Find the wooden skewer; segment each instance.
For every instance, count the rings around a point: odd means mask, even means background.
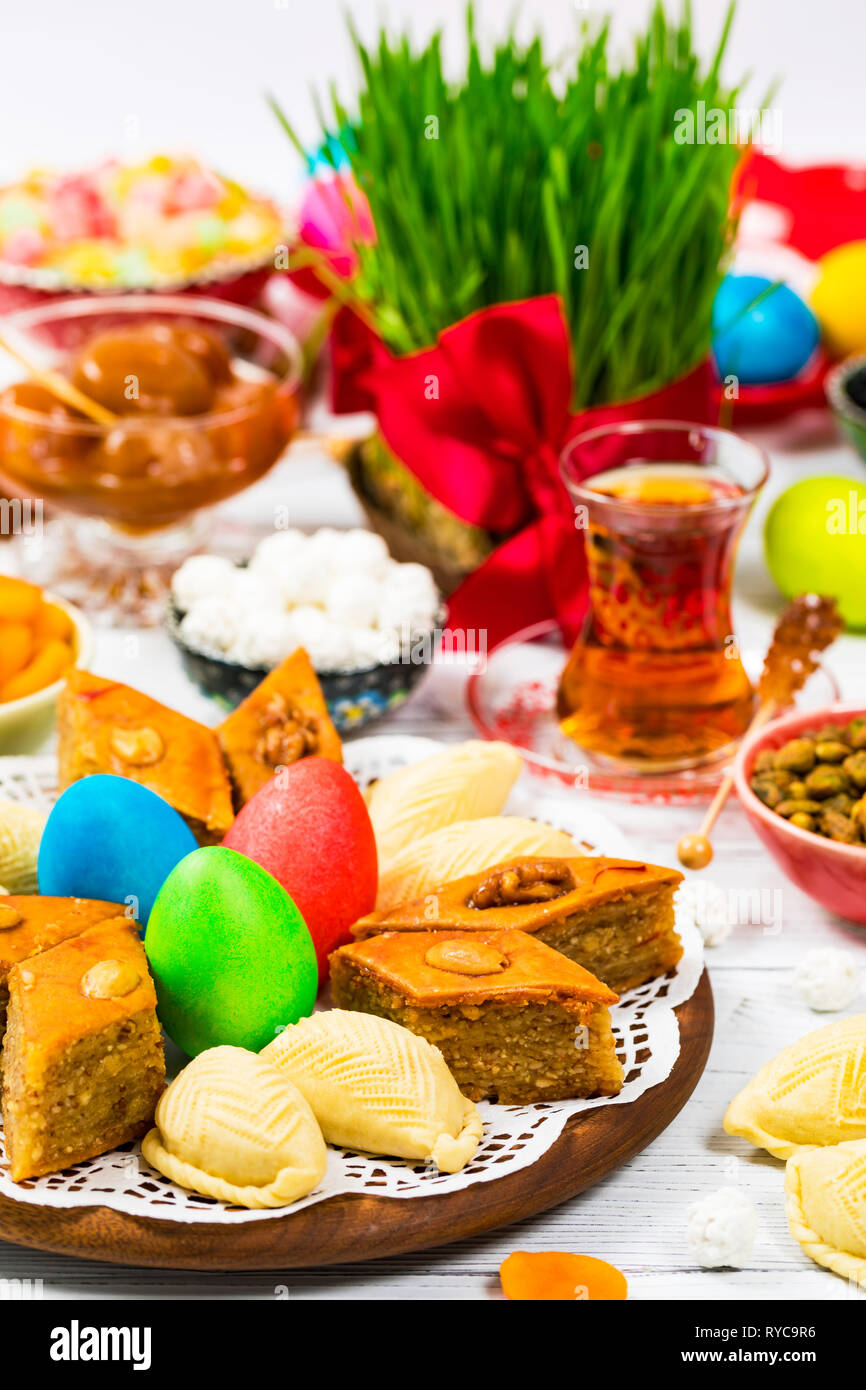
[[[55,370],[39,365],[23,353],[4,336],[0,334],[0,347],[22,364],[38,382],[64,403],[75,409],[95,423],[105,428],[111,428],[119,422],[120,417],[79,390],[71,381]]]
[[[696,870],[706,867],[713,859],[713,849],[709,836],[723,808],[732,789],[734,780],[733,773],[729,771],[719,786],[707,811],[699,831],[682,836],[677,845],[677,854],[682,865],[687,869]],[[777,713],[778,707],[774,700],[768,700],[759,707],[746,731],[747,735],[763,726]]]

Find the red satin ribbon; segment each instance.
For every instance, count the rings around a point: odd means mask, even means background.
[[[570,641],[581,624],[586,609],[586,579],[582,537],[575,527],[574,509],[559,472],[559,453],[573,435],[591,426],[638,418],[695,420],[703,423],[712,420],[712,377],[708,363],[652,395],[613,406],[596,407],[573,416],[569,410],[573,381],[570,340],[558,297],[550,295],[483,309],[443,331],[435,347],[397,358],[356,321],[342,324],[334,346],[339,404],[374,409],[384,441],[435,498],[463,520],[506,538],[493,555],[458,588],[449,603],[449,628],[484,630],[489,647],[527,625],[556,616]]]

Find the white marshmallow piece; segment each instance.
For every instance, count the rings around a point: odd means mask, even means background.
[[[859,969],[850,954],[838,948],[827,947],[810,950],[802,959],[794,972],[794,989],[798,997],[816,1012],[837,1012],[843,1010],[855,1000],[861,991],[861,977]]]
[[[269,609],[256,612],[245,612],[235,639],[226,654],[228,659],[252,668],[272,669],[294,651],[298,645],[291,615]]]
[[[208,597],[224,596],[230,592],[236,572],[235,566],[227,558],[204,554],[189,556],[173,575],[171,585],[172,595],[177,608],[183,613],[187,613],[198,600]]]
[[[184,642],[193,650],[218,655],[225,655],[237,639],[244,617],[243,611],[235,600],[222,596],[211,595],[200,598],[193,604],[180,623],[179,632]]]
[[[687,1244],[701,1266],[707,1268],[742,1268],[749,1263],[757,1232],[758,1221],[753,1202],[737,1188],[722,1188],[701,1198],[689,1207],[686,1234]]]
[[[327,595],[326,612],[336,622],[351,628],[369,628],[374,626],[378,610],[381,588],[377,580],[362,572],[345,572],[335,576],[331,581]]]

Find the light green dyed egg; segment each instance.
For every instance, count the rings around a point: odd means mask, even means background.
[[[177,865],[162,887],[150,915],[145,945],[157,989],[159,1018],[170,1038],[192,1057],[213,1046],[228,1044],[257,1052],[283,1028],[312,1013],[317,989],[317,964],[312,940],[300,912],[280,884],[265,870],[242,854],[223,847],[204,847],[192,853]]]

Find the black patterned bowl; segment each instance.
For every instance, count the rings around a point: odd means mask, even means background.
[[[415,634],[395,660],[360,669],[316,670],[335,727],[342,734],[355,731],[379,719],[402,705],[420,680],[435,654],[438,626],[444,614],[437,615],[437,626],[427,634]],[[257,687],[269,672],[267,668],[253,668],[192,648],[180,634],[181,611],[171,604],[166,614],[165,624],[180,653],[184,669],[197,686],[226,711],[232,710]]]

